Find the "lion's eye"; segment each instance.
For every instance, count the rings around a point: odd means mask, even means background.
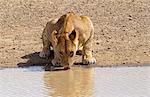
[[[70,53],[70,57],[73,57],[74,53],[72,50]]]

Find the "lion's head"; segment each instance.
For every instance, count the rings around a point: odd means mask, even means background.
[[[68,67],[74,63],[74,57],[76,53],[78,46],[78,42],[77,31],[75,30],[71,31],[73,32],[65,33],[59,33],[56,31],[55,30],[52,34],[52,37],[54,41],[53,47],[55,56],[57,56],[59,59],[61,65],[65,67]]]

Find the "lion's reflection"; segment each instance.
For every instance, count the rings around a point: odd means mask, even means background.
[[[88,97],[92,95],[93,93],[92,94],[93,86],[93,76],[92,72],[93,74],[93,69],[91,68],[79,68],[75,67],[70,70],[66,71],[47,72],[44,75],[44,79],[45,87],[46,87],[48,91],[48,95],[52,96],[53,97],[57,97],[59,96],[64,97],[82,97],[80,96]]]

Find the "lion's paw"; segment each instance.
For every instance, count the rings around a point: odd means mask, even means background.
[[[93,57],[89,58],[83,59],[83,64],[95,64],[96,63],[96,59]]]
[[[59,60],[53,59],[52,62],[53,66],[61,66],[61,62]]]
[[[39,55],[41,58],[45,58],[49,56],[50,54],[50,52],[45,52],[41,51]]]

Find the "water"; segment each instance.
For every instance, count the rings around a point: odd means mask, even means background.
[[[64,71],[57,71],[45,72],[42,67],[32,67],[28,68],[8,68],[0,69],[0,97],[150,97],[150,67],[130,67],[110,68],[90,68],[78,67],[74,67],[70,70]]]

